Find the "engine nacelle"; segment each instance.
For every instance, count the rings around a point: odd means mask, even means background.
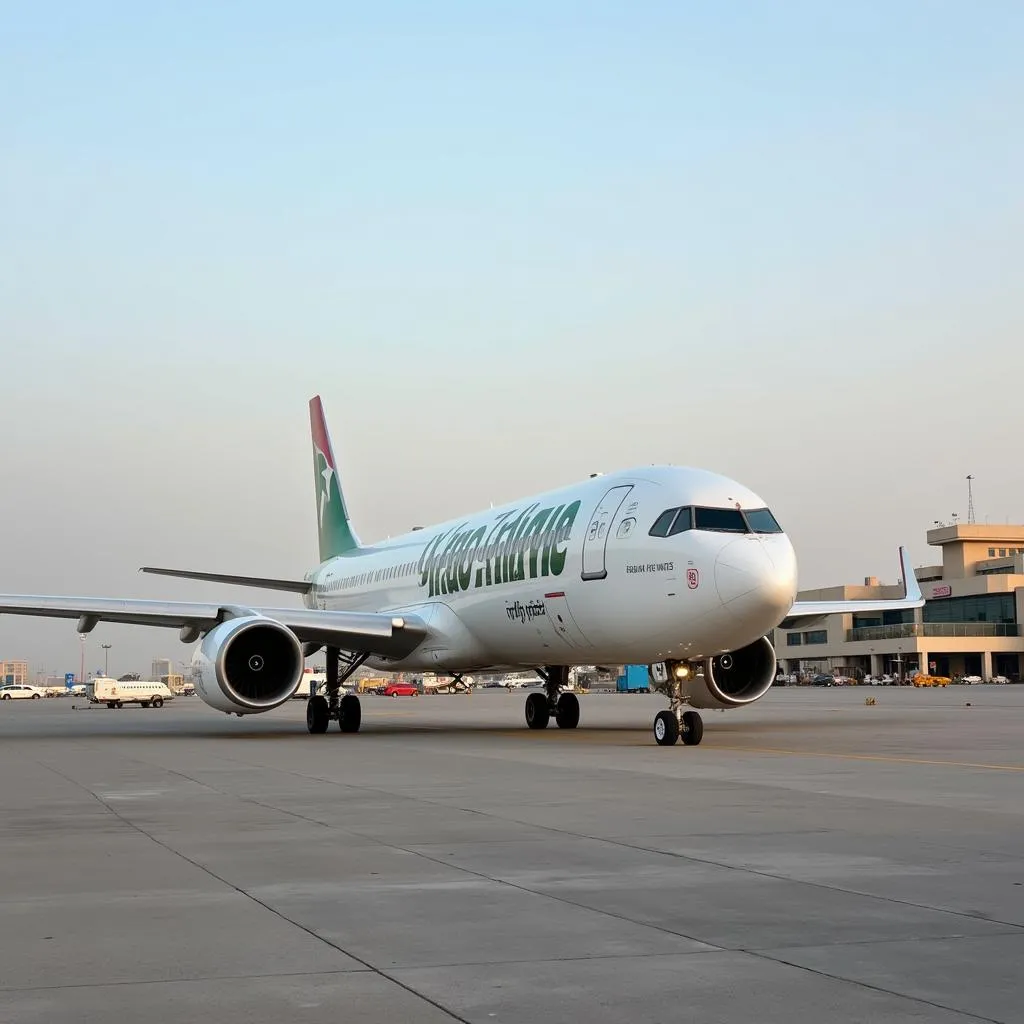
[[[772,686],[776,673],[776,657],[774,648],[766,636],[743,648],[707,659],[697,671],[693,671],[697,666],[680,663],[661,663],[652,667],[651,675],[656,683],[669,680],[674,674],[681,684],[682,695],[689,698],[689,703],[695,708],[733,708],[750,704],[762,697]],[[687,678],[679,679],[681,667]]]
[[[248,616],[228,620],[210,631],[192,656],[194,688],[205,702],[218,710],[238,714],[258,713],[270,710],[286,702],[295,693],[303,677],[304,659],[300,643],[293,632],[278,622],[262,616]]]

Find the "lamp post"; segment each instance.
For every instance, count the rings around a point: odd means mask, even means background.
[[[84,664],[84,653],[86,637],[86,634],[80,632],[79,636],[80,642],[80,664],[79,683],[83,685],[85,681]]]
[[[104,675],[109,678],[109,651],[112,645],[108,643],[105,643],[100,645],[104,652],[105,662]]]

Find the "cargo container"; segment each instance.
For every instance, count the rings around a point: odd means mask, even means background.
[[[624,665],[623,673],[618,676],[616,682],[616,692],[624,692],[646,693],[650,691],[650,679],[647,665]]]

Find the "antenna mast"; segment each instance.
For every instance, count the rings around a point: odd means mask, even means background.
[[[966,478],[968,485],[968,509],[967,518],[968,524],[975,524],[975,512],[973,500],[973,492],[972,483],[974,478],[972,474],[968,474]]]

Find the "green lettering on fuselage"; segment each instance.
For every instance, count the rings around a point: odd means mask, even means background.
[[[581,502],[577,500],[568,506],[562,505],[539,509],[536,503],[522,509],[500,513],[493,523],[475,527],[465,524],[432,538],[425,547],[418,562],[419,586],[427,588],[429,597],[466,591],[472,588],[487,587],[563,573],[567,554],[567,545]]]

